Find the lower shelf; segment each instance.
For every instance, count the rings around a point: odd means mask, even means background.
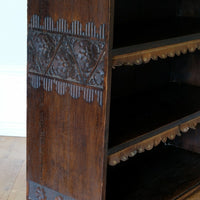
[[[147,92],[143,95],[136,95],[132,97],[124,98],[112,99],[111,104],[110,130],[109,135],[109,164],[114,165],[119,164],[120,160],[124,161],[128,159],[128,157],[133,157],[137,152],[141,153],[145,150],[151,150],[153,147],[158,145],[161,141],[166,142],[167,138],[173,140],[177,136],[182,134],[179,132],[187,132],[189,128],[194,129],[199,122],[200,124],[200,87],[197,87],[189,85],[180,85],[175,83],[169,85],[161,90]]]
[[[191,152],[171,146],[160,145],[159,147],[151,151],[138,155],[133,159],[128,162],[121,163],[114,167],[108,167],[107,192],[107,200],[134,200],[171,200],[178,199],[200,184],[200,155],[196,153]]]
[[[166,86],[161,88],[154,91],[150,91],[139,94],[136,94],[132,96],[123,97],[115,98],[113,97],[111,101],[110,125],[109,140],[109,148],[110,148],[147,133],[148,132],[153,130],[194,113],[200,111],[200,87],[185,84],[171,83]]]

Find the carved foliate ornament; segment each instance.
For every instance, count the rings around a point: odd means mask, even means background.
[[[54,21],[50,18],[45,18],[43,25],[40,25],[40,18],[36,15],[34,15],[29,26],[28,43],[28,76],[32,87],[37,89],[42,86],[45,90],[51,92],[54,86],[59,95],[64,95],[67,91],[74,99],[80,98],[81,94],[83,94],[83,98],[88,102],[94,102],[95,95],[98,102],[102,107],[102,95],[104,87],[104,70],[105,48],[105,25],[101,25],[98,33],[96,27],[93,22],[86,24],[84,33],[82,30],[82,24],[79,22],[72,22],[71,29],[68,29],[69,26],[65,20],[61,19],[57,21],[56,27],[54,27]]]

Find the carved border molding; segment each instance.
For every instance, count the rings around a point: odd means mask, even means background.
[[[34,14],[29,25],[28,38],[28,80],[32,87],[36,89],[42,86],[45,90],[49,92],[55,89],[59,95],[65,95],[66,92],[70,94],[74,99],[79,99],[82,95],[85,101],[91,103],[96,99],[100,106],[102,106],[103,99],[104,79],[105,42],[105,25],[101,25],[98,32],[96,26],[91,22],[86,24],[84,30],[81,23],[77,21],[72,22],[71,26],[68,25],[65,19],[58,19],[55,29],[53,19],[46,16],[42,25],[40,25],[41,21],[39,16],[35,15]]]
[[[56,23],[54,23],[54,20],[50,17],[45,17],[42,25],[41,22],[40,16],[36,15],[33,15],[30,22],[29,27],[31,29],[37,29],[39,30],[60,33],[65,33],[69,35],[86,37],[104,41],[105,39],[105,24],[100,25],[99,30],[93,22],[89,22],[84,25],[86,26],[84,26],[78,21],[73,21],[71,24],[69,23],[64,19],[58,19]]]
[[[65,95],[66,92],[70,94],[72,98],[76,99],[80,98],[80,97],[82,93],[83,98],[86,102],[91,103],[94,101],[95,95],[97,100],[97,101],[102,107],[103,101],[103,91],[93,88],[89,88],[78,85],[75,85],[71,83],[60,81],[56,79],[29,73],[28,76],[29,80],[30,78],[30,83],[33,88],[38,89],[39,87],[43,87],[44,90],[49,92],[53,91],[53,87],[55,87],[55,89],[59,95]]]
[[[173,140],[177,137],[175,136],[181,136],[181,131],[182,133],[186,133],[191,129],[195,129],[198,123],[199,125],[200,121],[200,117],[197,117],[197,118],[181,124],[180,125],[163,132],[159,134],[142,141],[136,144],[130,146],[122,150],[112,154],[108,156],[108,162],[110,166],[114,166],[118,164],[122,161],[126,161],[130,158],[128,157],[133,157],[138,153],[142,153],[146,151],[147,150],[151,150],[155,147],[159,145],[161,142],[166,143],[167,141],[167,139],[172,140]]]
[[[29,181],[29,194],[28,199],[31,200],[74,200],[73,198],[66,196],[55,191],[49,188],[43,186],[39,184],[32,181]]]

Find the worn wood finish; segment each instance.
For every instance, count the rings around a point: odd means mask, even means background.
[[[191,130],[188,132],[190,134],[185,134],[180,138],[178,138],[172,142],[171,143],[171,144],[176,146],[177,147],[182,148],[186,150],[192,151],[198,153],[200,153],[200,143],[199,145],[200,138],[200,134],[199,134],[200,132],[199,125],[195,128],[197,129]]]
[[[183,132],[187,132],[190,128],[194,129],[199,122],[199,117],[200,103],[199,105],[200,94],[198,77],[199,67],[199,51],[174,58],[169,58],[164,61],[162,59],[138,66],[123,66],[113,69],[112,78],[112,88],[110,129],[109,148],[109,159],[108,163],[111,165],[116,165],[121,161],[125,161],[139,152],[140,153],[146,150],[150,150],[158,145],[162,141],[165,143],[167,139],[174,139]]]
[[[200,196],[200,185],[195,186],[197,187],[193,186],[195,187],[188,192],[177,199],[178,200],[198,200]]]
[[[127,160],[129,156],[133,156],[138,152],[142,152],[146,149],[151,149],[162,141],[166,142],[166,138],[173,139],[178,135],[180,135],[180,131],[187,132],[189,127],[194,129],[199,122],[199,103],[199,88],[197,87],[175,84],[172,84],[167,87],[164,87],[158,90],[147,92],[137,94],[137,98],[134,96],[123,97],[118,99],[113,98],[111,102],[110,138],[109,141],[109,163],[113,165],[118,163],[122,160]],[[125,106],[120,107],[121,102]]]
[[[135,158],[120,164],[114,167],[109,167],[108,171],[107,200],[114,199],[123,199],[130,200],[134,199],[141,200],[173,200],[178,198],[188,192],[200,183],[200,174],[199,168],[200,163],[199,154],[194,153],[179,149],[177,149],[174,147],[161,145],[155,149],[144,154],[138,154]]]
[[[113,66],[130,65],[139,65],[142,63],[147,63],[151,60],[156,60],[160,58],[164,59],[170,57],[178,56],[187,52],[193,52],[199,48],[200,43],[199,30],[199,16],[198,11],[200,7],[199,1],[194,0],[190,1],[178,0],[173,1],[171,0],[163,2],[156,0],[151,1],[145,0],[134,0],[136,1],[127,0],[125,5],[121,0],[116,0],[115,12],[114,31]]]
[[[196,33],[199,33],[199,10],[200,4],[198,0],[187,1],[181,0],[170,0],[162,2],[158,0],[154,0],[150,1],[146,0],[134,0],[136,1],[127,0],[124,5],[124,1],[116,0],[115,13],[114,43],[114,48],[126,47],[132,45],[145,43],[155,41],[188,35]]]
[[[167,151],[159,147],[135,157],[132,161],[137,162],[137,166],[130,162],[122,163],[115,167],[107,167],[107,163],[114,165],[133,156],[138,152],[151,149],[162,141],[166,144],[167,138],[172,140],[182,132],[186,132],[190,129],[194,129],[200,121],[199,86],[199,56],[200,42],[199,15],[197,11],[200,6],[199,1],[193,0],[189,3],[183,0],[161,2],[157,0],[150,1],[146,0],[129,0],[125,3],[120,0],[88,0],[84,1],[78,0],[28,0],[28,68],[27,81],[28,89],[27,130],[28,134],[27,147],[27,159],[28,167],[27,186],[28,190],[27,199],[31,200],[80,200],[139,199],[145,196],[146,199],[174,199],[187,192],[200,182],[199,165],[199,155],[171,147]],[[153,171],[146,168],[139,174],[138,169],[149,161],[157,166],[151,166]],[[160,184],[160,178],[168,183],[159,193],[155,186]],[[137,175],[151,188],[144,187],[136,182]],[[170,174],[175,175],[173,185],[168,178]],[[156,181],[154,175],[155,169],[160,172]],[[126,29],[134,25],[134,34]],[[168,157],[163,162],[159,162],[160,157]],[[132,67],[123,65],[141,65]],[[125,179],[122,173],[127,173]],[[106,183],[108,187],[106,196]],[[195,143],[192,138],[191,144]],[[179,183],[183,184],[181,188]]]
[[[200,67],[199,51],[194,52],[196,53],[185,55],[187,56],[182,57],[178,57],[177,61],[176,59],[173,67],[174,69],[173,76],[173,80],[177,82],[182,82],[193,85],[200,87],[200,80],[199,76],[200,72]]]
[[[4,172],[0,175],[1,177],[0,181],[3,185],[7,185],[10,180],[10,185],[13,185],[11,190],[8,191],[6,187],[0,187],[1,195],[3,191],[8,194],[9,191],[10,193],[8,199],[9,200],[23,200],[25,199],[26,191],[26,171],[25,154],[25,150],[26,138],[6,137],[2,137],[1,135],[0,139],[1,143],[0,144],[0,150],[1,154],[0,159],[0,163],[1,163],[5,162],[5,158],[7,158],[14,168],[14,165],[18,170],[18,163],[16,159],[17,157],[22,159],[23,161],[24,159],[24,163],[21,169],[19,169],[16,179],[13,179],[13,171],[9,166],[11,165],[6,165],[6,169],[3,165],[0,165],[0,170]],[[200,186],[198,185],[195,187],[194,185],[194,189],[181,196],[178,200],[198,200],[200,197]],[[14,152],[18,154],[17,155],[8,157],[8,153],[10,156],[12,149],[11,147],[13,147]],[[2,175],[6,177],[6,183],[3,178],[2,180]],[[5,195],[1,196],[1,199],[4,200],[3,196]],[[7,169],[8,173],[4,173]],[[7,199],[7,197],[4,198]]]
[[[173,140],[177,137],[175,136],[180,136],[183,134],[181,133],[186,133],[191,129],[196,129],[196,127],[200,122],[200,112],[193,114],[177,121],[173,123],[167,125],[158,129],[142,135],[127,141],[112,148],[109,151],[108,161],[109,165],[114,166],[122,161],[127,161],[130,157],[134,157],[137,153],[142,153],[146,151],[152,150],[153,148],[158,146],[161,142],[166,143],[168,139],[169,140]],[[193,138],[192,140],[195,140],[197,138],[192,137],[191,134],[187,134],[189,138]],[[192,141],[190,145],[194,145],[194,141]],[[198,147],[196,146],[195,145],[194,149]],[[188,148],[184,148],[188,150],[190,149]],[[196,152],[200,153],[200,150]]]
[[[107,117],[107,107],[109,103],[107,96],[110,75],[108,71],[109,61],[108,55],[109,49],[110,5],[110,1],[88,0],[83,2],[79,0],[72,1],[38,0],[34,1],[28,0],[28,22],[29,26],[28,49],[28,141],[27,151],[28,173],[28,198],[48,199],[54,197],[58,199],[95,200],[103,199],[105,191],[105,167],[107,163],[106,121]],[[61,62],[63,62],[63,67],[59,68]],[[45,44],[47,49],[44,48]]]
[[[168,57],[172,57],[179,56],[182,54],[186,54],[188,52],[193,52],[197,49],[200,49],[200,34],[194,34],[196,35],[183,36],[178,38],[174,38],[163,40],[147,43],[136,45],[121,48],[115,49],[112,50],[112,65],[113,67],[125,65],[139,65],[143,63],[147,63],[151,61],[152,60],[158,60],[158,58],[165,59]]]

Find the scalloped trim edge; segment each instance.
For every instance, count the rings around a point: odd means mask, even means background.
[[[175,136],[181,136],[181,131],[182,133],[186,133],[191,129],[195,129],[198,123],[199,125],[200,121],[200,117],[198,117],[194,119],[184,123],[180,125],[170,129],[157,135],[147,139],[141,142],[124,149],[109,156],[108,157],[108,163],[110,166],[114,166],[118,164],[122,161],[127,161],[130,157],[134,157],[137,153],[142,153],[146,151],[147,150],[151,150],[155,147],[159,145],[161,142],[166,143],[167,139],[173,140],[177,137]]]
[[[77,21],[72,21],[71,24],[67,22],[67,20],[61,18],[59,19],[54,23],[54,22],[53,18],[49,17],[45,17],[43,23],[41,23],[41,17],[35,14],[31,17],[30,21],[29,26],[30,29],[34,29],[43,30],[51,32],[63,33],[76,36],[80,36],[84,37],[93,38],[99,40],[105,40],[105,30],[106,26],[105,24],[101,24],[98,29],[97,26],[93,23],[95,22],[89,22],[85,24],[85,27],[81,22]]]
[[[177,44],[163,46],[146,50],[120,55],[114,56],[112,60],[112,67],[114,68],[118,66],[127,65],[129,66],[134,65],[139,65],[148,63],[152,60],[158,60],[158,58],[165,59],[169,57],[172,57],[179,56],[182,54],[186,54],[188,51],[192,53],[193,52],[197,50],[197,49],[200,50],[200,39],[196,39],[198,40],[195,40],[184,42]]]
[[[103,93],[102,89],[93,88],[81,86],[69,82],[65,82],[62,80],[56,80],[55,78],[47,77],[40,75],[33,74],[29,73],[28,76],[29,82],[31,86],[35,89],[37,89],[41,87],[43,87],[44,90],[48,92],[52,92],[55,89],[58,94],[62,96],[66,94],[64,93],[69,93],[72,98],[74,99],[78,99],[82,96],[85,101],[89,103],[92,103],[96,99],[99,105],[102,106],[103,104]]]

